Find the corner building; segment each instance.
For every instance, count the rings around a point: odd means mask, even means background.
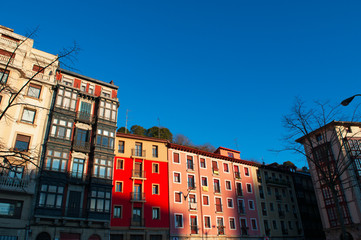
[[[56,77],[57,82],[54,90],[53,99],[47,99],[51,104],[50,114],[45,136],[45,144],[40,164],[40,172],[38,181],[36,198],[34,202],[34,216],[31,225],[32,233],[30,239],[43,240],[57,239],[64,240],[99,240],[108,239],[110,227],[112,180],[114,153],[114,145],[116,126],[118,102],[117,97],[117,86],[111,83],[107,83],[66,70],[58,69]]]
[[[166,140],[129,134],[117,133],[116,142],[117,146],[114,164],[114,172],[112,201],[111,235],[110,240],[164,240],[169,239],[169,202],[168,179],[167,142]]]
[[[208,239],[212,240],[219,239],[233,239],[256,238],[260,237],[259,223],[253,179],[256,173],[257,164],[240,159],[240,152],[222,147],[218,148],[215,153],[211,153],[188,147],[170,143],[168,147],[169,175],[169,198],[170,206],[169,210],[170,218],[170,239]]]

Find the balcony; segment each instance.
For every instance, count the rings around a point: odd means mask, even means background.
[[[241,177],[240,172],[234,172],[234,177],[239,180],[241,179]]]
[[[245,207],[243,206],[238,206],[238,213],[244,215],[242,214],[246,214]]]
[[[221,225],[222,226],[217,226],[218,234],[219,235],[225,235],[225,230],[224,232],[225,226]]]
[[[144,218],[134,217],[132,218],[131,218],[130,222],[130,226],[133,227],[145,227],[145,220]]]
[[[146,173],[145,171],[133,170],[132,173],[132,178],[136,178],[145,179],[146,177]]]
[[[188,182],[188,190],[196,190],[196,186],[194,182]]]
[[[198,234],[198,226],[196,225],[192,225],[190,226],[191,234]]]
[[[145,193],[139,192],[131,192],[131,201],[136,202],[145,202]]]
[[[34,181],[30,178],[30,174],[26,172],[23,172],[23,176],[22,178],[16,177],[10,177],[6,175],[4,175],[0,176],[0,190],[3,191],[9,191],[20,192],[30,194],[34,194],[35,190],[35,181]]]
[[[76,115],[76,120],[78,120],[78,121],[90,124],[94,123],[94,118],[92,114],[86,112],[80,111],[78,111]]]
[[[132,150],[131,148],[131,153],[132,157],[134,157],[145,158],[146,156],[146,151],[144,150],[137,149],[133,148]]]
[[[216,213],[224,212],[223,211],[222,204],[215,204],[216,206]]]
[[[14,58],[11,58],[10,60],[10,56],[7,56],[0,54],[0,62],[1,62],[6,65],[7,63],[12,64],[13,64],[14,60]]]
[[[90,151],[90,142],[79,141],[75,140],[73,144],[73,150],[82,152],[89,153]]]
[[[290,185],[290,183],[285,180],[276,178],[269,177],[267,178],[266,179],[266,184],[280,187],[289,187]]]
[[[82,208],[68,207],[70,208],[65,208],[65,217],[76,218],[86,218],[86,211],[82,211],[84,210]]]
[[[83,174],[83,172],[71,171],[73,172],[67,172],[67,177],[69,181],[69,182],[77,184],[86,184],[88,182],[89,178],[86,174]]]
[[[197,203],[195,202],[190,202],[189,205],[189,210],[197,210]]]
[[[18,42],[14,40],[3,37],[0,37],[0,42],[4,44],[9,45],[13,47],[16,47],[18,44]]]

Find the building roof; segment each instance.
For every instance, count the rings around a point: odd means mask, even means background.
[[[119,89],[117,88],[119,87],[111,83],[107,83],[103,81],[88,77],[71,71],[65,69],[59,68],[58,67],[57,71],[79,78],[85,79],[85,80],[100,84],[101,85],[107,86],[107,87],[115,89]]]
[[[201,150],[194,148],[181,145],[172,143],[168,143],[168,147],[174,149],[185,151],[201,155],[210,157],[215,158],[226,160],[242,164],[253,166],[261,166],[261,164],[255,162],[239,159],[237,159],[229,157],[214,153]]]
[[[239,153],[240,155],[240,151],[235,150],[223,147],[218,147],[216,151],[214,152],[218,152],[220,150],[224,150],[236,153]]]
[[[322,130],[326,128],[337,126],[357,126],[361,127],[361,122],[343,121],[335,121],[335,120],[319,128],[314,130],[308,134],[301,137],[295,140],[296,142],[301,143],[302,143],[307,136],[311,136],[316,134]]]
[[[165,143],[168,143],[168,140],[162,139],[151,137],[144,136],[140,135],[131,134],[127,133],[121,133],[117,132],[116,135],[116,137],[120,137],[133,139],[149,141]]]

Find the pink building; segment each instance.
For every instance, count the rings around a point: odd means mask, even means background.
[[[252,162],[241,160],[239,152],[230,149],[222,148],[217,149],[216,153],[211,153],[175,144],[169,144],[168,153],[169,168],[170,234],[171,239],[182,239],[189,238],[194,239],[204,237],[208,239],[217,239],[237,237],[256,237],[260,236],[259,223],[254,186],[254,182],[257,164]]]

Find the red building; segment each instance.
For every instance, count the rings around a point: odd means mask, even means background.
[[[168,177],[167,146],[167,141],[165,140],[135,135],[129,134],[117,133],[116,140],[117,145],[114,166],[112,204],[111,229],[111,239],[118,240],[124,239],[141,240],[145,239],[156,240],[167,239],[169,228],[169,206]]]

